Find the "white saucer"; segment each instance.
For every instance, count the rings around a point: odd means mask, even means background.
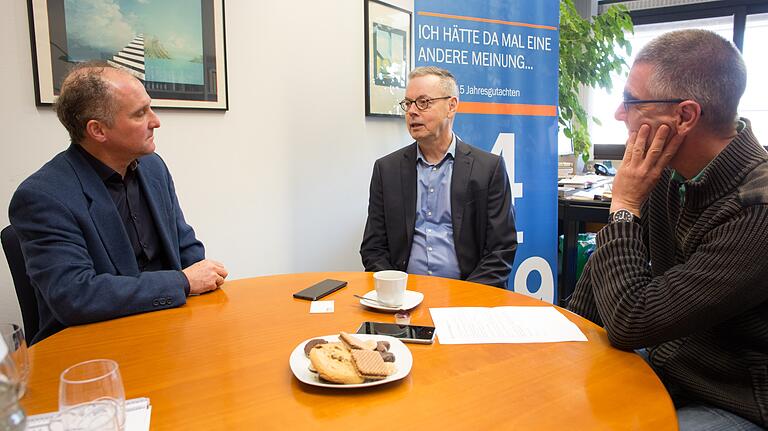
[[[372,290],[365,294],[364,298],[372,299],[373,301],[369,301],[365,299],[360,299],[360,304],[373,308],[388,311],[409,310],[419,305],[424,300],[424,294],[420,292],[407,290],[405,292],[404,301],[402,305],[394,307],[385,306],[375,301],[377,298],[377,294],[375,290]]]

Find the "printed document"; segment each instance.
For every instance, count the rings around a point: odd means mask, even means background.
[[[523,306],[507,306],[503,307],[466,307],[430,308],[430,313],[435,324],[437,336],[441,344],[481,344],[504,343],[532,343],[578,341],[587,341],[586,337],[575,324],[553,307]]]

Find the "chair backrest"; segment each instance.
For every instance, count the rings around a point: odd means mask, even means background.
[[[10,269],[22,315],[24,326],[25,337],[28,344],[32,340],[39,330],[39,316],[36,296],[26,271],[25,263],[19,240],[13,227],[8,226],[0,232],[0,239]]]

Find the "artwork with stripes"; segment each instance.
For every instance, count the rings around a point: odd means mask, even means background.
[[[70,67],[79,63],[96,60],[106,62],[131,74],[144,84],[155,106],[168,107],[227,109],[226,72],[223,19],[223,0],[32,0],[30,4],[34,24],[32,29],[35,48],[37,95],[39,104],[53,103],[58,93],[62,78]]]

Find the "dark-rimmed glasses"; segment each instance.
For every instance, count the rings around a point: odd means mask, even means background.
[[[625,99],[622,101],[625,112],[628,112],[630,105],[645,104],[677,104],[691,99],[678,99],[647,99],[643,100],[639,99]],[[699,115],[703,115],[703,110],[700,110]]]
[[[622,101],[623,105],[625,111],[628,111],[630,105],[647,104],[675,104],[683,102],[689,99],[681,99],[647,99],[643,100],[639,99],[625,99]]]
[[[417,100],[412,100],[407,98],[403,99],[399,104],[401,108],[406,113],[414,102],[417,108],[417,109],[422,111],[430,108],[433,101],[439,100],[449,99],[454,96],[445,96],[443,97],[432,98],[422,97],[415,99]]]

